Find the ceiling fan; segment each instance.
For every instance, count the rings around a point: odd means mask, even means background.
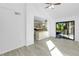
[[[62,3],[44,3],[48,5],[48,6],[44,8],[47,8],[54,9],[55,5],[60,5]]]

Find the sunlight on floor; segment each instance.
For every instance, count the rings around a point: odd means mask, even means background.
[[[51,40],[47,41],[46,43],[50,52],[51,56],[63,56],[63,55],[55,45]]]
[[[49,49],[50,50],[51,50],[56,46],[50,41],[52,40],[50,40],[46,42]]]

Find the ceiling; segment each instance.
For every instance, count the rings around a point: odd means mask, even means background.
[[[54,9],[51,9],[50,15],[52,15],[52,17],[58,18],[70,16],[78,16],[79,14],[79,3],[62,3],[61,5],[57,6],[56,5]]]
[[[40,16],[41,17],[46,19],[45,15],[46,16],[48,16],[48,13],[50,17],[51,16],[54,18],[58,18],[70,16],[78,16],[79,14],[79,3],[61,3],[61,5],[56,5],[54,9],[49,9],[44,7],[49,6],[47,4],[43,3],[33,3],[32,6],[33,9],[32,10],[34,9],[34,13],[36,16]],[[43,16],[44,16],[45,17],[43,17]]]

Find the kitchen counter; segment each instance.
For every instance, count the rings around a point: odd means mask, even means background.
[[[35,39],[37,40],[41,40],[46,38],[50,36],[49,35],[48,31],[44,31],[40,30],[39,31],[35,31]]]

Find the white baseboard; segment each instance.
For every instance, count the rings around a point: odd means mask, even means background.
[[[25,46],[27,47],[34,44],[34,42],[28,42]]]
[[[18,46],[14,48],[9,49],[4,51],[0,51],[0,55],[8,52],[14,50],[22,47],[26,45],[21,45],[19,46]]]

